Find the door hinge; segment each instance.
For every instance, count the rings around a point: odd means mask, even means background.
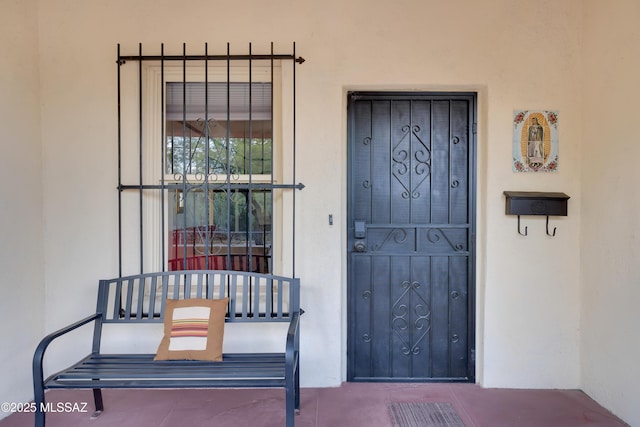
[[[470,353],[471,363],[474,364],[475,364],[476,358],[476,353],[475,349],[471,349]]]
[[[473,123],[472,126],[472,133],[475,135],[477,132],[477,123]]]

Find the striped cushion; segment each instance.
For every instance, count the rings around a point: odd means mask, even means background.
[[[169,346],[169,351],[184,350],[206,350],[208,331],[208,326],[211,310],[209,307],[197,306],[190,307],[174,308]]]
[[[156,354],[155,360],[199,360],[222,361],[222,346],[224,331],[224,323],[228,299],[215,300],[199,299],[172,300],[168,299],[165,307],[164,326],[164,335]]]

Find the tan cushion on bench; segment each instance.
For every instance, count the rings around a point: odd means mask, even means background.
[[[155,360],[192,360],[221,361],[225,318],[227,308],[228,298],[215,300],[207,299],[192,299],[176,300],[168,299],[166,303],[164,321],[164,335],[156,353]]]

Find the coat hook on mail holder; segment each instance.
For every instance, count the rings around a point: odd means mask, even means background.
[[[523,236],[527,236],[528,234],[528,228],[526,225],[524,228],[524,233],[521,232],[520,219],[520,215],[517,216],[518,220],[518,233]]]
[[[546,234],[549,236],[554,237],[556,234],[556,227],[553,228],[553,232],[551,235],[549,232],[549,216],[547,216],[546,219]]]

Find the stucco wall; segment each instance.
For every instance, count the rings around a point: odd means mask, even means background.
[[[39,92],[37,45],[37,19],[33,13],[37,6],[35,1],[1,0],[0,5],[0,143],[1,156],[0,179],[2,183],[0,209],[0,291],[0,343],[0,402],[27,402],[32,396],[30,359],[38,339],[42,336],[44,329],[44,261],[42,245],[42,161],[40,137]],[[0,412],[0,418],[9,414]]]
[[[581,238],[582,254],[582,312],[581,332],[582,386],[585,391],[632,425],[640,425],[640,398],[637,391],[640,375],[637,365],[640,358],[640,341],[638,337],[640,289],[640,250],[638,224],[640,213],[640,190],[638,186],[637,160],[640,155],[640,147],[635,129],[638,113],[637,102],[640,92],[637,79],[640,74],[640,30],[636,24],[640,15],[640,3],[622,1],[606,2],[590,1],[585,9],[584,28],[584,104],[583,115],[584,129],[582,181],[584,187],[583,196]]]
[[[346,91],[351,89],[444,90],[479,91],[478,230],[478,379],[487,386],[571,388],[579,386],[579,311],[578,268],[579,264],[580,172],[580,2],[570,1],[544,1],[526,9],[510,0],[448,2],[432,1],[337,1],[312,2],[194,1],[186,5],[177,2],[56,0],[40,3],[40,29],[45,170],[46,257],[48,302],[47,329],[51,329],[91,310],[97,277],[116,274],[116,68],[114,62],[117,42],[128,53],[137,53],[137,42],[155,51],[163,41],[167,52],[180,52],[182,41],[200,51],[206,41],[211,51],[225,49],[227,40],[243,51],[251,41],[255,52],[266,49],[270,40],[288,50],[292,40],[307,61],[298,70],[298,179],[307,186],[297,197],[302,213],[299,219],[298,272],[303,282],[303,385],[336,386],[345,378],[346,284],[345,248],[346,188]],[[552,174],[514,174],[511,170],[512,113],[515,108],[560,110],[560,170]],[[515,218],[504,216],[503,190],[563,191],[572,196],[568,217],[555,220],[558,237],[548,238],[539,219],[526,220],[530,230],[527,239],[517,235]],[[335,226],[328,226],[327,215],[334,214]],[[70,269],[77,269],[73,280],[67,280]],[[74,182],[71,190],[59,184]]]
[[[296,201],[300,205],[297,273],[303,281],[302,385],[307,386],[335,386],[345,379],[346,343],[346,93],[350,90],[457,90],[478,92],[477,380],[486,387],[584,388],[610,405],[629,390],[622,371],[633,368],[638,352],[619,357],[611,374],[603,366],[607,351],[597,347],[623,319],[630,326],[635,318],[624,318],[614,294],[631,302],[633,289],[623,286],[601,303],[603,278],[615,275],[620,283],[634,283],[633,222],[638,208],[631,170],[619,167],[631,161],[635,146],[625,146],[624,124],[634,121],[618,113],[621,105],[630,112],[632,99],[622,90],[633,84],[632,72],[603,65],[598,55],[636,67],[637,52],[607,50],[607,43],[623,39],[615,23],[598,18],[605,8],[596,1],[565,0],[530,3],[502,0],[444,2],[432,0],[369,1],[211,1],[94,0],[53,0],[38,2],[38,31],[25,33],[13,20],[33,28],[35,21],[24,13],[35,4],[9,1],[1,16],[11,17],[5,35],[18,35],[24,48],[15,50],[8,68],[30,87],[40,75],[43,189],[35,166],[14,163],[2,171],[10,178],[27,168],[33,168],[27,191],[3,190],[9,199],[21,196],[39,214],[39,196],[44,199],[44,243],[31,235],[28,241],[45,249],[47,316],[34,319],[34,329],[50,331],[93,310],[97,278],[117,275],[116,43],[127,53],[136,53],[138,43],[157,51],[162,41],[167,52],[180,52],[183,42],[199,52],[207,41],[210,51],[225,50],[227,42],[243,51],[251,41],[255,52],[267,49],[270,41],[288,51],[292,40],[307,62],[298,68],[298,180],[306,185]],[[560,111],[560,163],[558,173],[517,175],[510,171],[513,109],[550,109]],[[517,235],[515,217],[505,216],[503,190],[561,191],[570,195],[568,216],[550,220],[558,230],[554,239],[545,235],[544,218],[522,218],[530,236]],[[606,208],[622,197],[607,196],[608,187],[599,179],[603,159],[611,168],[604,178],[635,197],[628,208],[618,212],[613,230]],[[37,92],[26,100],[18,93],[1,107],[12,106],[10,118],[37,122]],[[607,97],[588,93],[592,87],[606,87],[612,77],[621,79],[620,90]],[[632,1],[618,1],[627,8],[608,12],[631,28]],[[6,373],[11,382],[30,385],[30,373],[17,368]],[[53,356],[51,367],[61,364],[75,348],[62,346]],[[30,218],[12,211],[2,221],[26,225]],[[596,268],[602,246],[610,248],[605,257],[611,265],[603,272]],[[2,251],[16,253],[7,245],[18,233],[12,228],[2,228],[11,240],[3,239]],[[603,155],[602,139],[626,147]],[[23,279],[27,264],[21,258],[12,278]],[[39,147],[26,145],[18,155],[39,156]],[[16,125],[9,135],[23,136],[34,128]],[[20,291],[16,300],[38,298],[29,291]],[[14,111],[16,101],[25,102],[23,115]],[[27,271],[42,279],[44,268]],[[600,113],[598,123],[590,121],[591,111]],[[31,306],[25,301],[12,305],[20,310]],[[616,406],[625,415],[628,399]],[[2,81],[2,91],[16,88]],[[334,214],[334,226],[328,226],[328,215]],[[32,66],[21,74],[24,61]],[[612,311],[622,318],[607,319]],[[618,138],[604,138],[609,130]]]

